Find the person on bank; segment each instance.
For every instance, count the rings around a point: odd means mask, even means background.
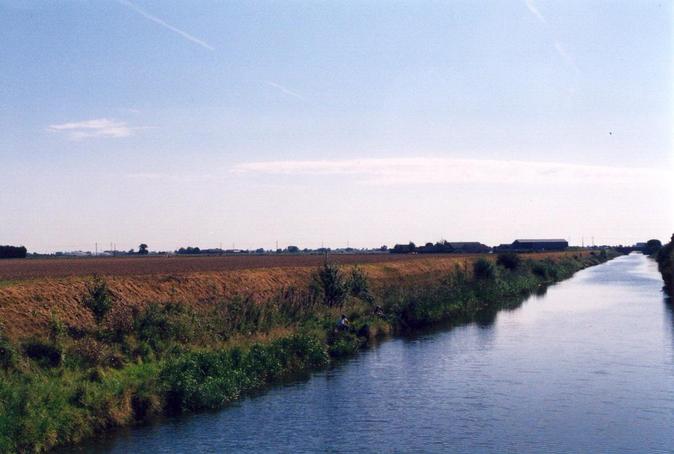
[[[349,321],[346,315],[342,314],[337,326],[338,330],[343,331],[348,331],[350,327]]]
[[[380,305],[376,305],[376,306],[374,310],[374,315],[380,317],[380,318],[384,318],[385,315],[383,309]]]

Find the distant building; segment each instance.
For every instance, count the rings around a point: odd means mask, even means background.
[[[512,250],[521,251],[558,251],[568,249],[568,242],[563,239],[517,239],[512,243],[511,248]]]
[[[446,244],[448,244],[453,248],[453,252],[462,253],[487,253],[491,251],[491,248],[488,246],[479,242],[450,242]]]

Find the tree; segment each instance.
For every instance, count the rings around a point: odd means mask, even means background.
[[[0,259],[5,258],[25,258],[27,253],[27,249],[23,246],[19,247],[5,245],[7,246],[0,246]]]
[[[653,256],[654,255],[662,248],[662,244],[660,240],[656,239],[651,239],[647,241],[646,245],[643,250],[644,254]]]
[[[143,243],[139,245],[138,255],[147,255],[148,253],[148,245],[144,243]]]

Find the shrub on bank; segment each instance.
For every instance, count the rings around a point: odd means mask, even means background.
[[[374,298],[373,297],[370,292],[368,279],[362,269],[357,266],[352,268],[350,275],[349,284],[350,294],[355,297],[359,298],[367,302],[372,302]]]
[[[13,346],[3,336],[2,331],[0,331],[0,368],[7,370],[16,367],[17,357],[16,352]]]
[[[521,263],[521,259],[519,255],[515,253],[502,253],[498,254],[496,263],[500,266],[511,271],[515,270],[519,267]]]
[[[59,346],[49,342],[38,339],[31,339],[24,342],[22,346],[22,350],[27,357],[35,361],[42,367],[49,367],[51,368],[60,366],[63,360],[63,352]]]
[[[321,297],[325,305],[329,307],[338,307],[342,305],[348,294],[348,284],[339,266],[325,262],[317,271],[314,275],[312,285],[317,295]]]
[[[103,319],[113,306],[113,299],[106,282],[103,278],[97,275],[93,275],[89,283],[87,283],[86,292],[82,300],[83,305],[91,311],[96,322],[100,324]]]
[[[495,275],[495,271],[493,263],[489,260],[482,258],[480,258],[473,263],[473,272],[475,277],[479,279],[492,279]]]
[[[665,285],[665,290],[670,296],[674,296],[674,234],[673,234],[669,243],[659,249],[656,259],[658,263],[658,268],[663,278]]]

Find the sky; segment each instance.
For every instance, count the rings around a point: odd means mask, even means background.
[[[523,238],[565,238],[573,244],[630,244],[650,238],[668,239],[674,231],[674,157],[672,153],[673,1],[337,1],[234,1],[74,0],[52,1],[0,0],[0,244],[24,245],[31,251],[82,250],[135,248],[144,241],[153,250],[172,250],[182,246],[251,248],[296,245],[303,247],[375,247],[413,241],[479,241],[492,245]]]

